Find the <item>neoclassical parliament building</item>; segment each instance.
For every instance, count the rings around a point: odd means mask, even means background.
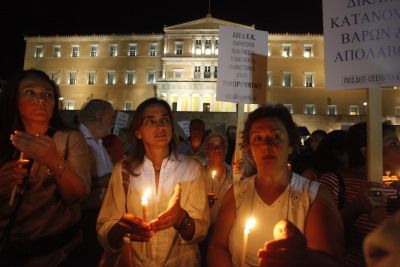
[[[111,102],[117,110],[134,110],[144,99],[155,96],[166,100],[174,111],[213,112],[236,112],[236,103],[216,101],[216,86],[218,75],[219,27],[222,25],[254,29],[254,27],[215,18],[209,14],[203,18],[170,26],[164,26],[164,33],[146,34],[48,36],[25,36],[26,48],[23,68],[38,68],[44,70],[61,88],[60,107],[69,110],[79,109],[88,101],[96,97]],[[324,36],[313,34],[269,33],[266,43],[268,47],[268,66],[265,84],[268,103],[282,103],[304,123],[310,121],[354,122],[364,118],[368,107],[366,90],[331,90],[325,87],[324,66]],[[400,97],[396,87],[382,88],[382,116],[395,122],[400,115]],[[245,112],[254,109],[254,105],[245,105]]]

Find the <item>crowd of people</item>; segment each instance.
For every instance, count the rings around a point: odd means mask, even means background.
[[[124,266],[170,266],[397,266],[400,262],[400,215],[397,211],[396,194],[398,188],[396,182],[389,185],[368,181],[367,168],[367,122],[356,123],[347,130],[335,130],[328,132],[318,129],[311,134],[305,145],[301,145],[297,126],[288,110],[281,104],[261,106],[248,114],[241,135],[240,147],[246,167],[233,157],[236,143],[236,126],[229,126],[224,134],[207,131],[207,124],[199,118],[191,119],[189,127],[190,136],[183,140],[176,140],[176,125],[170,105],[162,99],[150,98],[142,102],[135,111],[129,125],[129,150],[126,154],[122,141],[112,133],[115,118],[113,106],[107,101],[93,98],[79,111],[75,127],[68,127],[61,121],[58,100],[60,95],[58,87],[43,71],[31,69],[21,72],[14,80],[9,82],[1,97],[0,168],[0,266]],[[393,125],[385,121],[382,126],[383,171],[394,173],[400,169],[400,142]],[[247,177],[234,180],[234,172],[248,173]],[[242,167],[252,171],[243,172]],[[122,261],[128,255],[130,260]]]

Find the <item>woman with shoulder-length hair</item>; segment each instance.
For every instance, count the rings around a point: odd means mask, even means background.
[[[56,84],[42,70],[30,69],[21,72],[13,81],[9,83],[4,96],[8,116],[1,128],[0,157],[0,265],[5,266],[11,265],[38,266],[56,266],[66,259],[69,252],[81,241],[79,228],[77,224],[80,218],[80,207],[79,202],[89,192],[90,184],[90,175],[88,149],[84,138],[79,132],[66,129],[60,118],[58,108],[59,90]]]
[[[122,248],[123,237],[129,237],[132,242],[132,253],[134,260],[138,266],[200,266],[200,260],[197,242],[206,236],[209,225],[209,214],[207,198],[204,186],[204,173],[202,165],[197,159],[177,154],[173,137],[174,125],[171,109],[166,101],[151,97],[140,104],[133,115],[130,130],[132,141],[131,151],[126,159],[115,166],[97,222],[97,229],[100,242],[106,250],[116,252]],[[141,201],[145,191],[149,192],[147,196],[148,204],[148,221],[143,215]]]

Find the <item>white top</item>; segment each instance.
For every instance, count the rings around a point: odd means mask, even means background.
[[[84,124],[80,123],[79,125],[79,129],[82,134],[83,134],[85,138],[87,143],[91,149],[93,153],[95,159],[96,165],[96,172],[95,176],[97,177],[101,177],[107,174],[113,173],[112,172],[113,168],[113,164],[109,155],[102,143],[102,139],[95,140],[89,130]]]
[[[254,186],[254,180],[256,175],[234,183],[234,192],[236,208],[236,219],[232,227],[229,238],[229,249],[231,254],[233,266],[240,266],[241,260],[241,254],[245,224],[250,216],[254,217],[256,221],[256,226],[249,232],[246,255],[246,262],[248,266],[258,266],[258,260],[257,253],[259,249],[264,247],[266,241],[273,240],[273,229],[276,223],[282,219],[287,219],[296,225],[303,234],[306,219],[309,208],[317,193],[319,186],[319,182],[311,181],[293,172],[291,183],[279,197],[271,205],[267,205],[259,196]],[[291,201],[288,203],[289,197]]]
[[[145,242],[132,242],[133,254],[137,266],[155,267],[164,266],[200,266],[200,256],[197,243],[206,236],[210,221],[208,203],[205,187],[203,167],[200,162],[187,156],[180,155],[177,159],[172,155],[163,160],[160,172],[158,190],[155,189],[155,174],[152,162],[145,156],[143,166],[139,166],[135,172],[139,176],[130,176],[130,184],[126,199],[122,181],[122,164],[118,163],[113,172],[97,222],[97,229],[100,242],[104,248],[111,250],[107,238],[110,228],[127,212],[142,218],[141,198],[145,189],[150,188],[151,194],[148,200],[148,221],[154,220],[161,213],[167,209],[168,201],[172,195],[176,184],[181,182],[181,207],[186,210],[195,223],[195,231],[192,241],[181,240],[179,233],[172,227],[156,233],[150,240],[152,255],[151,259],[146,258]]]

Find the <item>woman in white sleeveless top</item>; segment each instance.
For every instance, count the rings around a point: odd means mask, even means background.
[[[296,125],[287,109],[282,105],[269,105],[258,108],[247,116],[242,137],[242,148],[253,160],[252,164],[257,168],[257,174],[236,183],[227,192],[223,200],[208,250],[208,266],[244,266],[259,266],[258,250],[264,248],[265,243],[273,240],[273,229],[276,223],[282,219],[287,219],[295,225],[304,235],[307,241],[307,247],[293,247],[293,242],[288,241],[285,252],[281,249],[278,253],[270,251],[267,261],[273,261],[274,266],[292,266],[301,262],[307,266],[340,266],[343,250],[343,226],[338,212],[329,191],[318,183],[291,172],[288,163],[289,156],[299,143],[299,139]],[[257,222],[248,235],[246,246],[243,241],[246,222],[250,217],[254,217]],[[242,247],[246,248],[242,256]]]

